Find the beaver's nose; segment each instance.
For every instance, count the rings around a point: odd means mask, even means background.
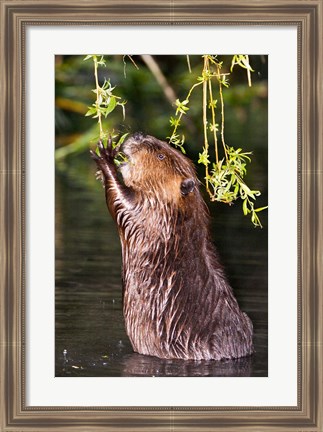
[[[141,132],[135,132],[133,135],[133,139],[138,142],[138,143],[142,141],[145,136],[145,134]]]

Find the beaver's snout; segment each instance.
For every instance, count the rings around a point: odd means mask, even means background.
[[[142,132],[138,131],[140,132],[136,132],[125,141],[121,146],[121,151],[128,157],[135,153],[139,150],[140,144],[142,144],[145,139],[146,139],[147,135]]]
[[[146,135],[142,132],[138,131],[140,132],[135,132],[132,136],[133,140],[134,140],[139,143],[144,139]]]

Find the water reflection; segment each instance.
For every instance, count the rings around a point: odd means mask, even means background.
[[[204,360],[198,361],[166,360],[134,353],[130,353],[132,347],[124,345],[121,340],[115,347],[114,355],[102,355],[97,357],[91,352],[81,354],[80,348],[73,352],[65,350],[57,357],[57,368],[59,376],[104,376],[143,377],[241,377],[248,377],[252,375],[253,370],[255,363],[255,357],[254,355],[239,359],[216,361],[208,361]]]
[[[162,360],[155,357],[140,355],[135,353],[130,355],[125,356],[122,362],[122,376],[137,376],[160,377],[172,377],[176,376],[185,377],[200,377],[215,376],[224,377],[228,376],[241,377],[246,377],[251,376],[252,356],[240,359],[219,361],[192,361],[170,360]]]

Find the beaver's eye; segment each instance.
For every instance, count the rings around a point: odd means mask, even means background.
[[[163,160],[165,157],[165,155],[160,153],[161,154],[157,154],[157,158],[160,160]]]

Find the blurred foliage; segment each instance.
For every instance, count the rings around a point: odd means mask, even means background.
[[[108,78],[120,97],[127,101],[125,121],[120,111],[113,112],[109,117],[109,123],[104,126],[120,133],[141,131],[165,140],[171,133],[169,118],[174,114],[174,106],[166,98],[163,90],[140,56],[132,56],[138,70],[126,56],[106,56],[108,67],[99,69],[99,80],[102,84]],[[56,94],[56,148],[74,144],[78,154],[84,145],[83,150],[88,152],[88,138],[93,127],[93,119],[84,117],[93,99],[93,64],[83,60],[85,56],[56,56],[55,90]],[[226,140],[236,147],[235,141],[246,143],[246,150],[251,151],[258,145],[254,137],[259,141],[267,140],[267,56],[250,56],[250,62],[255,72],[252,76],[252,87],[248,87],[246,72],[239,68],[234,68],[232,75],[232,85],[226,90],[224,95],[226,110]],[[188,69],[186,56],[154,56],[156,61],[169,84],[174,90],[178,99],[183,100],[188,90],[195,82],[196,76],[200,75],[201,56],[190,56],[191,74]],[[203,143],[203,127],[200,120],[200,102],[202,95],[202,89],[197,89],[192,96],[186,151],[195,154]],[[230,71],[232,56],[221,56],[224,70]],[[71,146],[69,151],[56,153],[60,156],[74,153]],[[98,133],[93,133],[93,145],[96,141]],[[86,133],[86,139],[81,138]]]

